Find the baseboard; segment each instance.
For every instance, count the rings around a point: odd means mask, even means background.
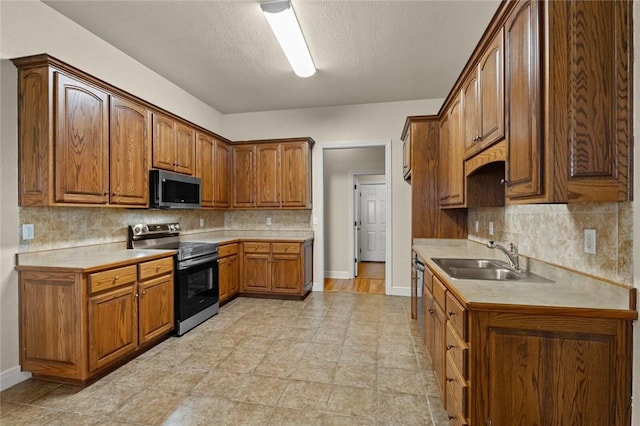
[[[318,283],[314,282],[312,286],[312,291],[317,292],[322,292],[324,291],[324,287],[323,283]]]
[[[354,277],[351,277],[348,271],[325,271],[325,278],[340,279],[350,279]]]
[[[410,297],[411,295],[411,289],[406,287],[398,288],[391,287],[390,292],[389,291],[388,295],[393,296],[399,296]]]
[[[23,372],[20,370],[20,366],[15,366],[0,373],[0,391],[3,391],[19,383],[31,378],[31,373],[27,372]]]

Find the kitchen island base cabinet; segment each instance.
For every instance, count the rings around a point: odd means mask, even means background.
[[[241,294],[247,296],[298,298],[304,297],[311,291],[312,283],[312,239],[304,242],[242,242],[242,265]]]
[[[134,264],[100,270],[89,273],[82,270],[53,271],[49,268],[16,266],[19,271],[20,339],[21,344],[20,361],[22,370],[31,372],[34,378],[77,384],[88,384],[151,347],[169,335],[173,328],[173,258],[169,256]]]

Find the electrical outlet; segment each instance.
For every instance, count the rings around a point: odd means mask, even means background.
[[[596,229],[584,229],[584,253],[591,254],[596,254]]]
[[[477,233],[479,232],[480,228],[480,222],[476,220],[474,226],[476,234]]]
[[[23,240],[30,240],[34,239],[35,232],[34,231],[34,224],[23,224],[22,227],[22,236]]]
[[[271,217],[267,217],[266,220],[266,225],[268,226],[272,225],[272,221]]]
[[[204,218],[200,218],[200,227],[204,227],[205,226],[205,222]]]
[[[489,222],[489,235],[494,235],[494,222]]]

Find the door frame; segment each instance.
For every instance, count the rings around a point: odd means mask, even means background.
[[[384,184],[387,191],[387,203],[386,214],[389,214],[389,200],[388,202],[389,192],[387,184],[386,174],[384,170],[355,170],[350,171],[351,181],[354,188],[350,191],[349,204],[349,217],[355,220],[356,204],[356,191],[360,189],[358,185],[358,177],[366,175],[385,175],[384,180],[379,184]],[[349,241],[349,251],[356,259],[360,258],[356,252],[357,248],[355,230],[351,231]],[[357,272],[356,267],[357,261],[355,261],[350,263],[349,272],[350,278],[354,278]],[[386,232],[390,231],[386,223],[385,228]],[[386,238],[385,239],[385,250],[388,248]],[[385,266],[387,261],[385,254]],[[385,161],[386,159],[386,152],[385,154]]]
[[[312,219],[315,237],[314,244],[314,291],[324,291],[324,251],[325,247],[324,234],[324,150],[329,149],[352,148],[363,148],[385,146],[385,182],[387,186],[387,217],[386,232],[387,236],[385,266],[385,294],[391,295],[393,287],[392,276],[393,278],[392,225],[393,221],[391,208],[393,196],[391,176],[392,150],[392,139],[374,140],[369,139],[361,141],[348,141],[332,143],[316,144],[316,148],[322,148],[314,151],[314,166],[313,203]]]

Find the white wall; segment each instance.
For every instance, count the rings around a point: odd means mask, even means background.
[[[105,81],[219,134],[221,122],[220,113],[81,27],[39,1],[14,2],[1,0],[0,5],[0,157],[1,165],[0,184],[0,274],[0,390],[8,387],[25,377],[19,373],[18,340],[18,286],[17,275],[14,269],[14,254],[18,252],[19,232],[17,197],[17,70],[8,59],[28,55],[47,53]]]
[[[400,137],[406,116],[436,114],[443,101],[442,99],[355,105],[224,115],[223,120],[223,135],[232,140],[244,140],[311,136],[317,143],[313,151],[313,216],[317,223],[314,227],[316,240],[314,246],[314,289],[322,289],[325,268],[324,251],[324,228],[323,223],[324,209],[323,194],[322,147],[367,145],[374,141],[392,140],[391,165],[391,193],[392,249],[391,268],[393,272],[391,294],[409,295],[410,279],[411,236],[410,231],[410,186],[405,183],[402,177],[402,145]]]
[[[350,240],[353,234],[353,221],[348,208],[353,191],[352,172],[363,171],[373,171],[384,172],[385,164],[385,149],[383,145],[379,147],[331,149],[324,149],[324,212],[325,276],[331,278],[351,278],[350,269],[354,254],[350,252]]]

